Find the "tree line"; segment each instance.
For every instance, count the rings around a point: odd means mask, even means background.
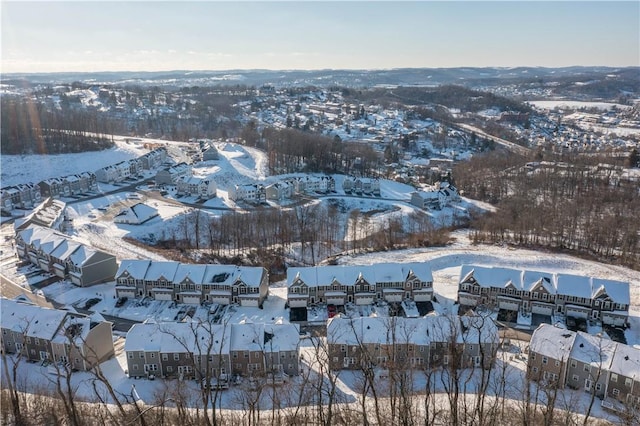
[[[620,172],[621,168],[610,157],[572,156],[570,160],[560,157],[551,157],[547,164],[527,163],[523,159],[496,151],[483,154],[456,166],[453,173],[458,187],[470,198],[488,202],[496,206],[496,211],[474,219],[471,224],[474,241],[482,243],[506,243],[529,247],[542,247],[595,258],[601,261],[612,262],[638,269],[640,262],[640,222],[637,217],[640,201],[638,194],[638,183],[623,177]]]
[[[285,272],[284,264],[289,262],[313,265],[339,254],[389,250],[410,247],[442,246],[448,242],[450,229],[442,224],[434,224],[431,218],[423,212],[414,212],[405,217],[389,215],[386,219],[374,222],[372,218],[375,211],[348,210],[337,198],[327,203],[317,203],[279,209],[265,208],[247,212],[235,211],[216,217],[210,216],[197,209],[183,215],[178,225],[158,236],[155,241],[146,241],[156,247],[167,251],[166,256],[181,259],[185,256],[196,258],[189,260],[201,262],[222,261],[234,263],[245,262],[266,267],[274,278]],[[456,225],[461,226],[465,219],[461,217]]]
[[[2,143],[2,153],[7,154],[57,154],[104,150],[114,146],[111,136],[114,132],[114,125],[96,112],[83,110],[48,108],[42,103],[26,98],[3,97],[1,98],[0,113],[0,119],[2,123],[0,130],[0,139]]]

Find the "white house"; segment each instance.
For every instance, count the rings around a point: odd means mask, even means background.
[[[241,201],[241,200],[258,203],[266,201],[266,194],[265,187],[260,184],[246,184],[244,185],[235,185],[229,189],[228,194],[230,199],[234,201]]]
[[[216,197],[217,189],[215,181],[210,177],[183,176],[178,178],[176,182],[177,184],[178,194],[183,194],[191,196],[198,197],[205,199],[210,199]]]

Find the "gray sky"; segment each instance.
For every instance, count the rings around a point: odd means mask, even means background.
[[[103,1],[47,2],[6,1],[1,2],[2,72],[110,71],[265,69],[379,69],[407,67],[512,66],[540,66],[557,67],[577,65],[640,66],[640,2],[517,1],[373,2],[308,2],[151,2],[147,1],[107,2]]]

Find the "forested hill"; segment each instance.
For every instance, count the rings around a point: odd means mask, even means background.
[[[7,98],[3,97],[0,108],[2,125],[0,131],[1,148],[2,154],[57,154],[104,150],[114,146],[110,136],[105,136],[113,133],[114,127],[109,121],[99,116],[97,112],[62,107],[58,108],[49,108],[41,103],[32,102],[29,98]]]

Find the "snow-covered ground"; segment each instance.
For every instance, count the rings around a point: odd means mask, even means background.
[[[616,103],[598,102],[579,101],[569,100],[545,100],[543,101],[529,101],[528,103],[538,108],[545,109],[552,109],[557,107],[562,108],[562,107],[575,109],[584,108],[596,108],[602,110],[609,110],[614,107],[618,109],[627,109],[631,108],[630,106]]]

